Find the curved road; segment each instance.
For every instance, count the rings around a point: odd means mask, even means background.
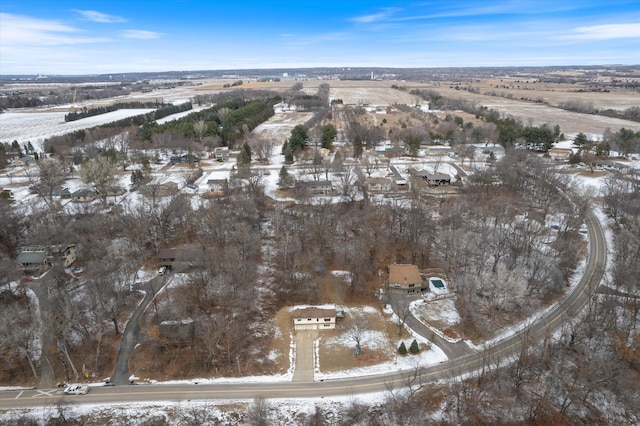
[[[95,404],[216,399],[250,399],[260,396],[266,398],[294,398],[338,396],[372,392],[385,392],[389,385],[400,387],[407,383],[407,375],[411,372],[394,372],[383,375],[365,376],[319,382],[240,383],[218,384],[143,385],[94,388],[85,396],[64,396],[59,389],[44,390],[0,391],[0,410],[45,406],[58,403],[61,399],[70,404]],[[606,264],[606,241],[601,225],[592,212],[587,219],[589,246],[589,254],[584,274],[574,289],[555,306],[525,329],[488,347],[482,352],[475,352],[420,369],[420,382],[424,384],[480,370],[485,366],[515,359],[523,346],[543,340],[573,317],[585,306],[602,279]]]

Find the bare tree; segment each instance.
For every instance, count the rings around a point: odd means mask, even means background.
[[[255,426],[266,426],[272,424],[269,420],[269,411],[272,409],[263,397],[256,397],[248,408],[247,415],[247,419],[250,425]]]
[[[109,187],[113,184],[115,178],[116,168],[114,163],[108,158],[103,156],[98,157],[84,162],[80,170],[80,177],[85,184],[95,189],[104,201],[105,203]]]
[[[353,167],[346,167],[340,175],[338,186],[338,190],[340,195],[353,199],[356,194],[356,189],[355,185],[357,178]]]
[[[392,306],[395,313],[398,318],[397,327],[398,325],[398,336],[401,337],[403,332],[404,327],[407,319],[411,314],[410,306],[410,302],[404,294],[399,295],[394,295]]]

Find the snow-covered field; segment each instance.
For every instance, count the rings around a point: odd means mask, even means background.
[[[41,143],[47,138],[72,132],[119,120],[125,118],[146,113],[155,109],[123,109],[70,122],[64,122],[65,112],[19,112],[11,111],[0,114],[0,142],[9,143],[15,140],[22,144],[30,141],[37,151],[42,151]]]

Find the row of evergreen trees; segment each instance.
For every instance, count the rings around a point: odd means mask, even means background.
[[[71,112],[65,115],[65,122],[69,122],[114,111],[121,109],[153,108],[158,109],[167,105],[162,102],[135,102],[119,102],[111,105],[89,108],[84,107],[80,110]]]
[[[409,351],[411,354],[415,354],[419,353],[420,349],[416,339],[414,339],[411,344],[408,350],[407,349],[405,344],[403,340],[403,343],[402,341],[398,349],[398,353],[401,355],[406,355]]]
[[[142,127],[140,137],[145,140],[150,140],[154,134],[158,134],[173,130],[181,133],[187,138],[200,138],[212,136],[220,136],[223,145],[232,147],[234,143],[242,138],[245,132],[250,131],[274,115],[273,105],[281,101],[281,97],[276,97],[247,101],[241,98],[231,99],[211,107],[188,115],[177,120],[173,120],[163,124],[151,123],[146,124]],[[196,130],[196,124],[202,121],[203,127],[200,133]]]

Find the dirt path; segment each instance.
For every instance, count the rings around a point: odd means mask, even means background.
[[[297,382],[314,382],[314,352],[313,343],[317,336],[317,331],[296,331],[296,347],[295,368],[292,381]]]

